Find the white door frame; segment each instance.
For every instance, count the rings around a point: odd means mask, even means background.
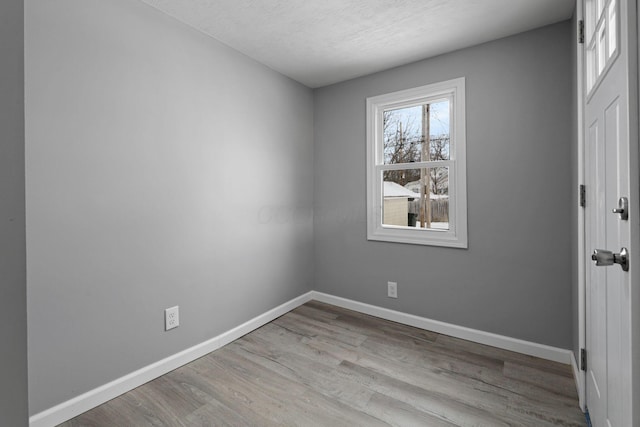
[[[631,376],[633,395],[632,425],[640,427],[640,279],[640,222],[638,218],[640,191],[640,145],[639,141],[640,129],[640,120],[636,119],[635,126],[631,119],[629,123],[630,170],[630,212],[636,211],[631,223],[630,265],[633,270],[631,286],[631,303],[634,308],[631,315],[632,329],[632,369]],[[577,221],[578,271],[578,319],[579,346],[578,350],[586,348],[586,274],[587,254],[585,230],[585,208],[579,208]],[[631,35],[629,42],[630,80],[630,92],[634,93],[635,101],[629,103],[629,118],[638,118],[640,113],[640,30],[640,8],[635,1],[634,17],[625,17],[635,22],[630,27],[635,33],[635,38]],[[584,45],[580,45],[576,50],[577,72],[576,80],[577,110],[577,151],[578,159],[577,181],[579,185],[585,185],[585,149],[584,126],[584,108],[585,96],[583,76]],[[574,364],[580,407],[584,412],[586,403],[586,372],[581,370],[580,361]],[[584,0],[576,0],[576,22],[584,21]],[[574,43],[580,34],[575,34]]]
[[[579,207],[577,220],[578,252],[578,327],[579,338],[578,360],[574,367],[578,392],[580,409],[585,412],[586,398],[586,371],[581,370],[580,349],[586,349],[586,283],[585,212],[584,207]],[[577,181],[579,186],[585,185],[585,155],[584,122],[584,71],[583,67],[584,55],[583,43],[576,48],[577,74],[576,78],[577,110],[577,131],[578,145],[577,150],[578,160]],[[576,0],[576,33],[572,42],[577,44],[580,34],[580,22],[584,22],[584,0]],[[579,191],[579,188],[573,190]]]
[[[635,209],[637,213],[634,217],[631,226],[631,237],[636,239],[630,245],[634,253],[630,255],[630,261],[635,268],[632,274],[631,293],[633,310],[631,315],[632,329],[632,391],[634,401],[631,402],[633,408],[632,425],[640,427],[640,222],[638,214],[640,210],[640,87],[640,8],[635,0],[635,15],[633,16],[635,37],[630,43],[635,43],[635,49],[629,49],[636,58],[631,58],[633,66],[630,91],[635,94],[635,102],[630,105],[630,117],[637,120],[635,126],[630,121],[630,156],[631,160],[630,169],[630,194],[635,195],[629,209]],[[633,77],[635,72],[635,80]]]

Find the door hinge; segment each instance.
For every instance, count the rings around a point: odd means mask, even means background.
[[[584,22],[585,21],[581,20],[579,21],[578,22],[578,43],[583,44],[584,42]]]
[[[585,207],[586,205],[586,188],[584,184],[581,184],[579,187],[579,204],[581,207]]]
[[[586,349],[582,348],[580,351],[580,357],[581,361],[580,364],[581,366],[580,367],[582,371],[586,371],[587,369],[587,356]]]

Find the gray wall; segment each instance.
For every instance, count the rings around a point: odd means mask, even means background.
[[[135,0],[26,0],[26,173],[30,396],[30,412],[34,414],[217,335],[311,289],[313,277],[313,147],[313,91],[290,80]],[[163,330],[163,309],[179,304],[181,327],[168,333]]]
[[[404,312],[517,338],[569,349],[572,345],[571,226],[572,175],[571,164],[571,23],[567,21],[548,27],[324,88],[315,91],[314,185],[315,189],[315,282],[316,290]],[[445,80],[466,76],[469,249],[465,250],[370,241],[366,241],[365,194],[365,97]],[[399,299],[386,298],[387,280],[398,281]]]
[[[24,191],[25,187],[24,154],[25,145],[24,128],[24,57],[23,53],[24,37],[23,0],[1,0],[0,5],[0,98],[0,321],[0,426],[28,426],[27,367],[27,324],[25,230],[25,206]]]

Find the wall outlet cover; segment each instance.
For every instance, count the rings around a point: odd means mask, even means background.
[[[388,297],[392,298],[396,298],[398,297],[397,290],[397,282],[388,282]]]
[[[165,331],[173,329],[179,326],[179,306],[175,306],[170,308],[165,309]]]

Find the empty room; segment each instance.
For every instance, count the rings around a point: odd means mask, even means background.
[[[1,0],[0,24],[0,426],[551,426],[640,427],[640,280],[634,275],[640,264],[638,8],[635,0]]]

